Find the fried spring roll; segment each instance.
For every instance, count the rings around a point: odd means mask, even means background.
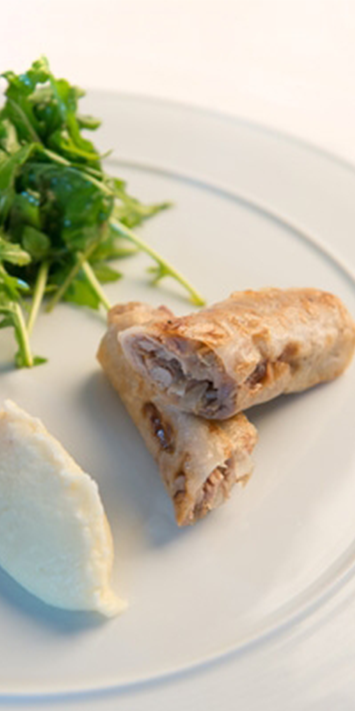
[[[354,352],[355,338],[354,322],[340,300],[331,294],[313,289],[293,289],[283,290],[271,288],[258,291],[235,292],[227,300],[188,316],[136,326],[121,333],[120,340],[127,359],[140,374],[159,390],[164,401],[183,410],[208,419],[225,419],[256,404],[270,400],[283,393],[301,391],[324,381],[330,380],[340,375],[349,363]]]
[[[156,309],[137,303],[116,306],[109,312],[108,329],[99,347],[98,360],[113,386],[118,392],[125,406],[141,434],[148,449],[157,462],[164,483],[173,502],[177,524],[181,526],[193,523],[221,504],[227,498],[232,487],[236,482],[245,483],[252,472],[251,454],[256,442],[256,430],[242,413],[224,423],[211,422],[185,413],[172,406],[164,404],[157,393],[140,374],[133,370],[123,354],[118,338],[120,333],[135,324],[162,324],[174,315],[163,307]]]

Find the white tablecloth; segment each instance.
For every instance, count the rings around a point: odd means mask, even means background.
[[[320,145],[349,159],[355,160],[355,4],[349,0],[29,0],[2,0],[1,8],[0,68],[21,70],[42,52],[49,56],[54,72],[88,88],[93,87],[165,97],[219,110],[265,123]]]

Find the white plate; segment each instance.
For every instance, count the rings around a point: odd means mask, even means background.
[[[198,694],[191,708],[216,709],[216,698],[207,690],[212,678],[225,699],[223,708],[231,708],[237,677],[244,691],[244,710],[265,702],[263,687],[241,680],[240,672],[254,663],[257,674],[264,673],[272,653],[285,663],[277,644],[294,636],[303,620],[311,621],[352,579],[355,547],[354,394],[355,366],[334,383],[254,409],[249,415],[260,430],[254,477],[243,491],[235,491],[227,504],[194,527],[179,531],[157,472],[134,427],[95,363],[95,354],[105,321],[96,315],[62,305],[51,315],[40,318],[34,339],[34,351],[49,357],[49,364],[30,371],[7,370],[13,346],[10,334],[1,333],[1,398],[8,397],[41,418],[87,471],[97,479],[113,530],[116,551],[115,586],[131,605],[125,614],[109,623],[90,615],[60,612],[45,606],[22,590],[2,572],[0,576],[0,703],[40,703],[45,707],[86,708],[99,702],[101,708],[115,708],[120,696],[120,709],[180,709],[184,695]],[[244,123],[174,105],[106,94],[91,94],[87,108],[104,119],[100,146],[116,148],[109,168],[128,179],[131,191],[147,201],[172,200],[176,206],[148,223],[142,234],[195,283],[211,303],[236,289],[266,286],[314,286],[337,293],[355,315],[354,265],[355,175],[351,168],[301,144]],[[179,314],[190,309],[180,289],[168,281],[159,289],[152,289],[143,275],[149,260],[142,257],[121,264],[127,278],[106,290],[112,301],[145,300],[155,304],[165,302]]]

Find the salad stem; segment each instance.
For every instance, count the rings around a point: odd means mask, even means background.
[[[34,325],[36,321],[43,298],[47,281],[49,267],[49,263],[47,261],[42,263],[39,269],[36,281],[31,307],[27,324],[27,331],[29,335],[32,333]]]
[[[110,225],[115,232],[133,242],[142,251],[148,254],[159,266],[161,270],[161,276],[170,276],[177,280],[187,291],[190,295],[192,303],[198,306],[203,306],[205,301],[201,294],[184,278],[182,274],[173,267],[152,248],[131,230],[120,222],[116,220],[110,219]]]
[[[88,281],[103,305],[108,311],[112,307],[106,296],[93,270],[88,261],[85,260],[82,264],[82,269]]]
[[[35,143],[42,144],[41,140],[34,128],[28,119],[25,113],[16,101],[8,97],[7,100],[14,110],[17,112],[29,133],[32,139]]]
[[[25,367],[33,367],[34,363],[25,322],[23,316],[22,309],[18,303],[14,303],[14,312],[16,319],[16,335],[19,347],[19,352],[23,359],[23,363]]]
[[[64,296],[68,288],[79,272],[82,267],[84,263],[95,249],[97,245],[96,243],[92,243],[83,253],[77,253],[75,262],[64,281],[55,293],[53,297],[49,302],[46,309],[46,312],[51,312],[57,304]]]

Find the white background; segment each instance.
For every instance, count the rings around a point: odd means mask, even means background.
[[[355,162],[355,3],[351,0],[0,0],[0,69],[23,70],[41,53],[47,54],[56,73],[88,88],[93,87],[165,97],[219,110],[260,121],[318,144]]]

